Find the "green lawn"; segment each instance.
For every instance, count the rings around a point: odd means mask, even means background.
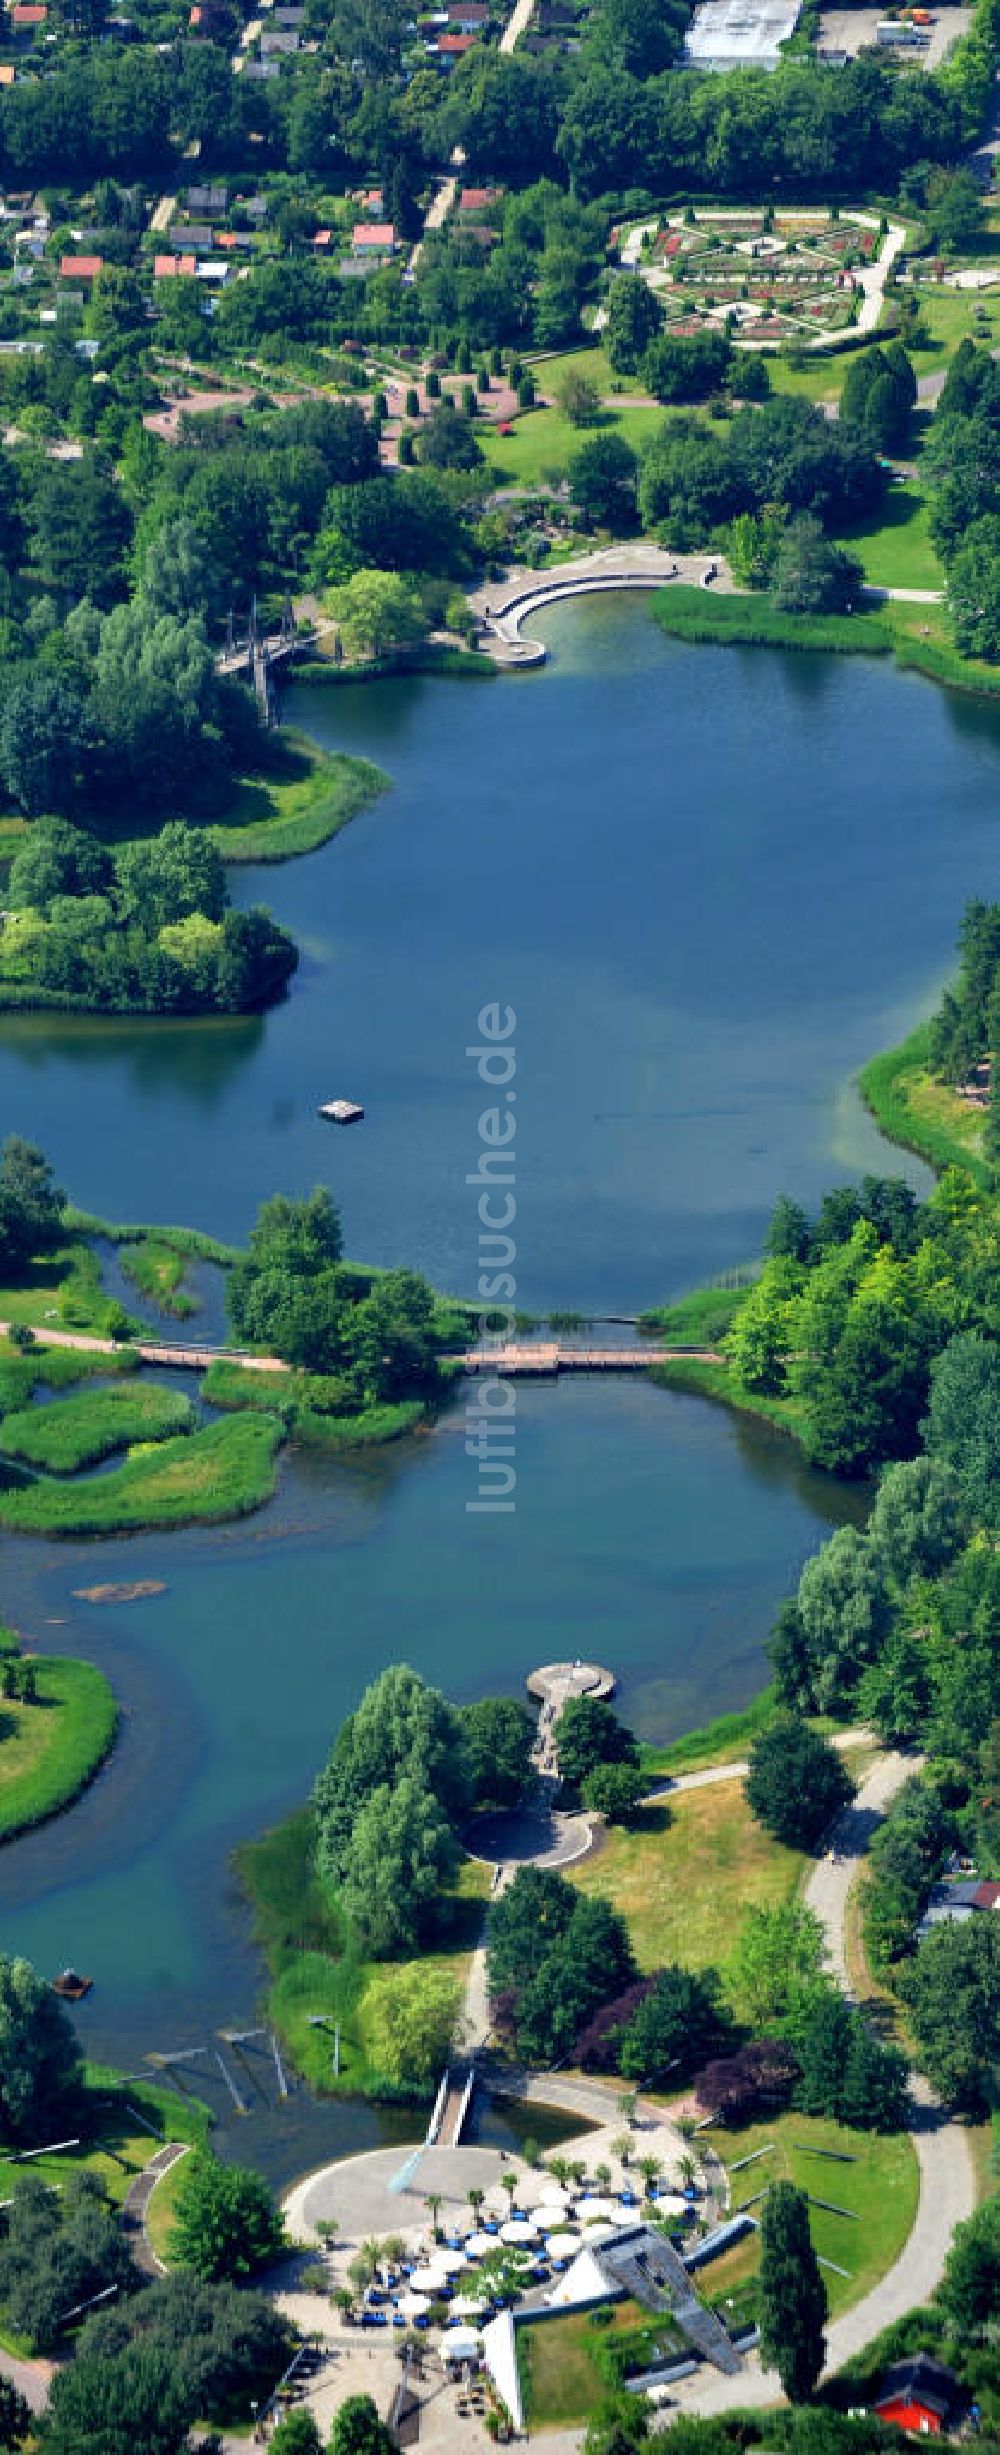
[[[191,1430],[196,1420],[191,1400],[180,1392],[132,1376],[118,1387],[85,1389],[68,1398],[7,1415],[0,1426],[0,1449],[4,1454],[49,1472],[63,1474],[93,1465],[136,1442],[159,1440]]]
[[[135,1449],[122,1465],[103,1476],[62,1481],[40,1480],[25,1489],[0,1491],[0,1522],[22,1532],[67,1537],[221,1521],[250,1513],[269,1499],[274,1489],[277,1453],[284,1431],[278,1419],[265,1415],[241,1415],[188,1435]]]
[[[845,2216],[810,2207],[810,2233],[819,2256],[836,2264],[823,2270],[832,2316],[860,2298],[897,2260],[915,2221],[919,2184],[917,2161],[911,2141],[905,2133],[886,2138],[850,2131],[830,2121],[788,2112],[764,2123],[731,2130],[716,2124],[710,2134],[712,2144],[730,2172],[733,2211],[751,2201],[772,2182],[788,2178],[812,2197],[851,2212]],[[725,2298],[757,2272],[758,2238],[754,2235],[699,2272],[702,2295],[725,2308]],[[734,2174],[732,2167],[762,2148],[769,2152]],[[833,2154],[809,2154],[816,2148]],[[833,2161],[842,2155],[852,2162]]]
[[[133,2177],[144,2168],[164,2140],[188,2140],[194,2145],[208,2140],[210,2112],[195,2099],[183,2097],[151,2080],[124,2082],[118,2072],[94,2065],[85,2066],[86,2091],[80,2145],[74,2149],[32,2158],[25,2170],[55,2185],[84,2168],[97,2174],[114,2204],[120,2204]],[[0,2196],[7,2197],[20,2169],[15,2157],[0,2157]]]
[[[668,414],[660,407],[642,407],[606,412],[601,425],[586,429],[574,427],[559,409],[538,408],[520,415],[509,438],[481,424],[478,430],[479,441],[499,483],[530,487],[561,481],[575,452],[594,435],[617,432],[638,451]]]
[[[185,2174],[186,2159],[177,2160],[155,2184],[150,2198],[146,2220],[146,2235],[153,2253],[166,2266],[170,2265],[171,2238],[175,2221],[177,2192]]]
[[[607,1829],[597,1854],[567,1872],[582,1891],[606,1897],[626,1919],[639,1966],[644,1972],[674,1961],[693,1969],[723,1967],[734,1949],[748,1908],[782,1903],[794,1896],[805,1861],[801,1855],[774,1842],[753,1819],[744,1797],[742,1781],[737,1779],[680,1794],[667,1805],[647,1809],[634,1829]]]
[[[648,2321],[648,2314],[631,2299],[610,2306],[608,2323],[597,2325],[589,2311],[567,2312],[564,2316],[517,2330],[517,2357],[527,2421],[531,2430],[581,2426],[591,2417],[595,2407],[610,2391],[594,2361],[594,2354],[608,2333],[619,2334],[638,2328]]]
[[[936,590],[944,587],[944,571],[930,538],[928,501],[917,484],[911,481],[891,485],[878,527],[847,532],[840,541],[861,559],[867,580],[875,586]]]
[[[803,367],[791,366],[777,351],[768,354],[767,361],[772,390],[777,394],[806,399],[816,403],[839,401],[845,375],[853,352],[810,352]]]
[[[66,1807],[93,1777],[114,1743],[119,1715],[109,1681],[94,1665],[67,1657],[33,1657],[38,1696],[31,1704],[12,1699],[0,1703],[0,1840],[8,1840]]]
[[[964,338],[981,336],[994,346],[1000,343],[1000,289],[988,292],[957,291],[922,284],[918,290],[921,318],[930,333],[929,345],[909,350],[918,377],[945,370],[949,356]],[[985,309],[985,322],[977,317],[976,308]]]

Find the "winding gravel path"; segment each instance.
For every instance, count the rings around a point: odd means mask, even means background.
[[[914,2225],[898,2261],[873,2289],[827,2329],[827,2370],[836,2371],[902,2315],[928,2298],[940,2280],[954,2227],[970,2215],[975,2204],[975,2183],[967,2133],[948,2117],[926,2082],[914,2075],[911,2086],[914,2109],[911,2133],[919,2167],[919,2200]],[[830,1836],[837,1856],[819,1861],[809,1878],[804,1897],[824,1925],[831,1964],[844,1992],[851,1996],[846,1955],[846,1920],[850,1893],[873,1834],[896,1793],[915,1768],[915,1758],[891,1752],[879,1758]],[[708,2415],[737,2406],[764,2406],[782,2401],[780,2383],[775,2372],[762,2372],[753,2359],[737,2383],[716,2374],[685,2391],[678,2410]]]

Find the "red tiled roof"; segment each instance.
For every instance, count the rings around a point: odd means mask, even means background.
[[[460,208],[465,211],[474,211],[484,209],[497,200],[501,192],[492,187],[470,188],[462,189],[460,195]]]
[[[190,254],[159,254],[154,257],[154,281],[183,275],[194,277],[196,271],[196,258]]]
[[[994,1910],[1000,1907],[1000,1882],[986,1881],[978,1886],[973,1896],[973,1904],[976,1909],[987,1909]]]
[[[476,37],[469,34],[445,34],[439,38],[437,46],[439,52],[451,55],[464,54],[476,42]]]
[[[81,279],[92,279],[99,275],[103,265],[103,259],[98,255],[65,255],[61,260],[59,269],[61,277]]]
[[[368,223],[355,225],[352,234],[352,244],[355,249],[368,248],[392,248],[395,244],[395,228],[391,223],[385,224]]]
[[[48,12],[47,6],[42,4],[42,0],[15,0],[15,5],[10,9],[11,22],[15,27],[24,28],[39,26],[45,22]]]
[[[317,247],[327,247],[331,243],[332,235],[332,229],[324,228],[314,232],[313,245]]]

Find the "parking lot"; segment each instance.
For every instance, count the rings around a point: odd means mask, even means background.
[[[876,28],[886,11],[875,8],[848,7],[822,10],[818,43],[821,51],[841,51],[853,58],[863,48],[876,46]],[[933,10],[934,24],[926,30],[929,38],[925,48],[892,48],[893,55],[908,61],[916,61],[926,69],[935,68],[958,37],[967,32],[973,18],[970,7],[946,5]]]

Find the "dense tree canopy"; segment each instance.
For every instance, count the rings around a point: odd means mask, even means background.
[[[71,2121],[83,2075],[80,2053],[73,2026],[51,1990],[24,1959],[0,1956],[0,2132],[18,2144],[40,2144]]]
[[[745,1788],[751,1811],[776,1838],[792,1848],[813,1847],[853,1793],[853,1784],[839,1753],[805,1722],[793,1716],[778,1717],[752,1744]]]
[[[284,2244],[284,2227],[263,2178],[249,2168],[223,2164],[204,2150],[187,2157],[176,2191],[171,2249],[174,2259],[208,2283],[243,2282],[275,2258]]]

